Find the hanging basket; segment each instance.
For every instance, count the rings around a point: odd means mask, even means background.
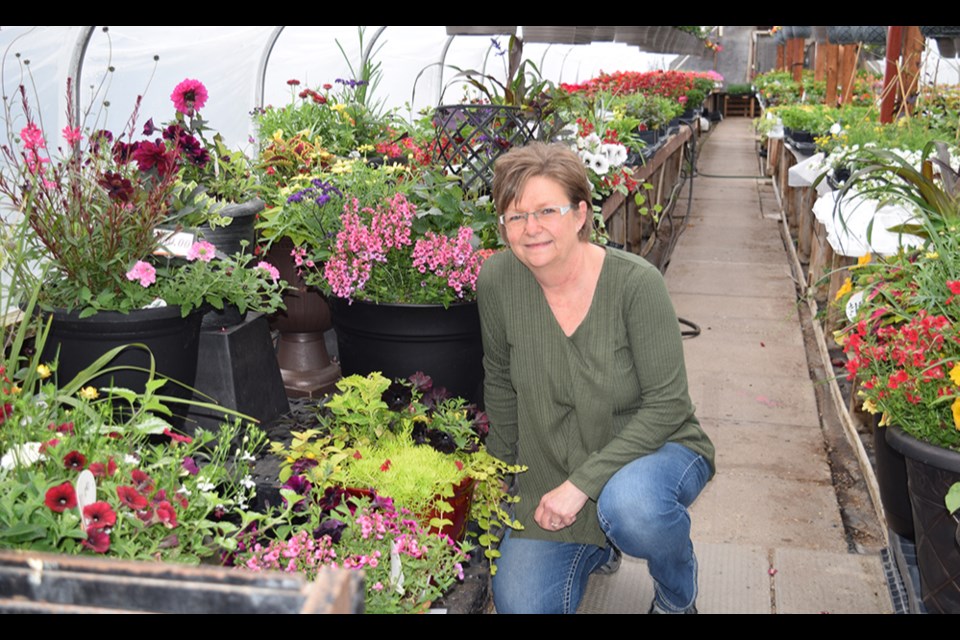
[[[887,36],[887,26],[827,26],[827,33],[828,39],[831,44],[853,44],[857,43],[874,44],[885,44]]]
[[[522,26],[522,38],[525,43],[545,43],[574,44],[577,27],[573,26]]]
[[[783,29],[786,39],[790,39],[801,38],[805,39],[811,37],[812,33],[812,28],[809,26],[784,26]]]
[[[960,38],[938,37],[936,40],[939,53],[941,57],[948,58],[954,58],[958,56],[958,44],[960,44]]]
[[[926,37],[960,37],[960,26],[920,26],[921,34]]]
[[[448,171],[461,177],[465,190],[482,186],[488,190],[492,189],[493,165],[498,157],[515,146],[521,146],[533,139],[540,121],[539,114],[516,107],[497,105],[472,105],[463,104],[439,106],[434,111],[434,123],[439,155]]]

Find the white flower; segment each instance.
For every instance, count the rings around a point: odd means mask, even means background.
[[[610,163],[604,155],[600,154],[597,154],[590,157],[588,164],[589,168],[593,170],[598,175],[605,175],[610,167]]]
[[[842,131],[842,127],[839,123],[835,123],[829,128],[829,133],[833,135],[839,135]]]
[[[243,454],[238,458],[242,461],[244,461],[255,462],[256,460],[255,456],[249,452],[243,452]]]
[[[134,466],[139,464],[140,460],[138,456],[131,454],[127,454],[124,458],[124,462],[128,465]]]
[[[240,482],[241,486],[246,487],[244,488],[250,489],[255,488],[256,484],[250,475],[246,475]]]
[[[215,489],[215,485],[207,480],[203,479],[198,481],[196,485],[197,490],[204,492],[211,492]]]
[[[610,166],[618,167],[622,165],[626,162],[628,153],[626,148],[624,145],[617,143],[609,143],[603,145],[602,150],[608,161]]]
[[[45,458],[40,453],[41,443],[35,442],[29,442],[21,445],[15,445],[0,458],[0,467],[4,470],[11,470],[19,466],[31,466],[36,462]]]
[[[186,496],[190,496],[191,492],[188,490],[186,486],[181,486],[181,487],[177,492],[177,493],[182,494]]]
[[[584,140],[584,147],[592,152],[596,153],[600,149],[602,142],[598,134],[594,133],[590,133]]]

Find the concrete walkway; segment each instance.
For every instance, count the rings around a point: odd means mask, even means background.
[[[700,566],[699,609],[701,613],[891,613],[893,609],[880,555],[850,553],[834,489],[812,381],[809,375],[795,287],[779,229],[779,218],[767,201],[761,208],[762,180],[708,176],[757,176],[759,172],[751,121],[744,117],[719,122],[701,149],[689,225],[678,242],[665,277],[678,315],[700,325],[701,336],[684,341],[691,395],[703,426],[716,445],[718,473],[691,509],[692,535]],[[580,613],[646,613],[653,596],[653,586],[644,561],[626,558],[620,571],[612,576],[593,576]],[[686,207],[686,196],[677,206],[681,213]]]

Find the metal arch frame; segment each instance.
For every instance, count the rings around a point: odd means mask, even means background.
[[[73,78],[73,100],[75,105],[80,105],[81,95],[81,77],[83,62],[91,40],[97,26],[88,26],[81,31],[76,40],[68,67],[68,77]],[[74,110],[74,121],[70,124],[75,127],[79,126],[80,122],[80,108]]]

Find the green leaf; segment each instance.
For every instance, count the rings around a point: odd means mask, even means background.
[[[952,484],[945,498],[945,503],[948,511],[952,514],[960,510],[960,482]]]

